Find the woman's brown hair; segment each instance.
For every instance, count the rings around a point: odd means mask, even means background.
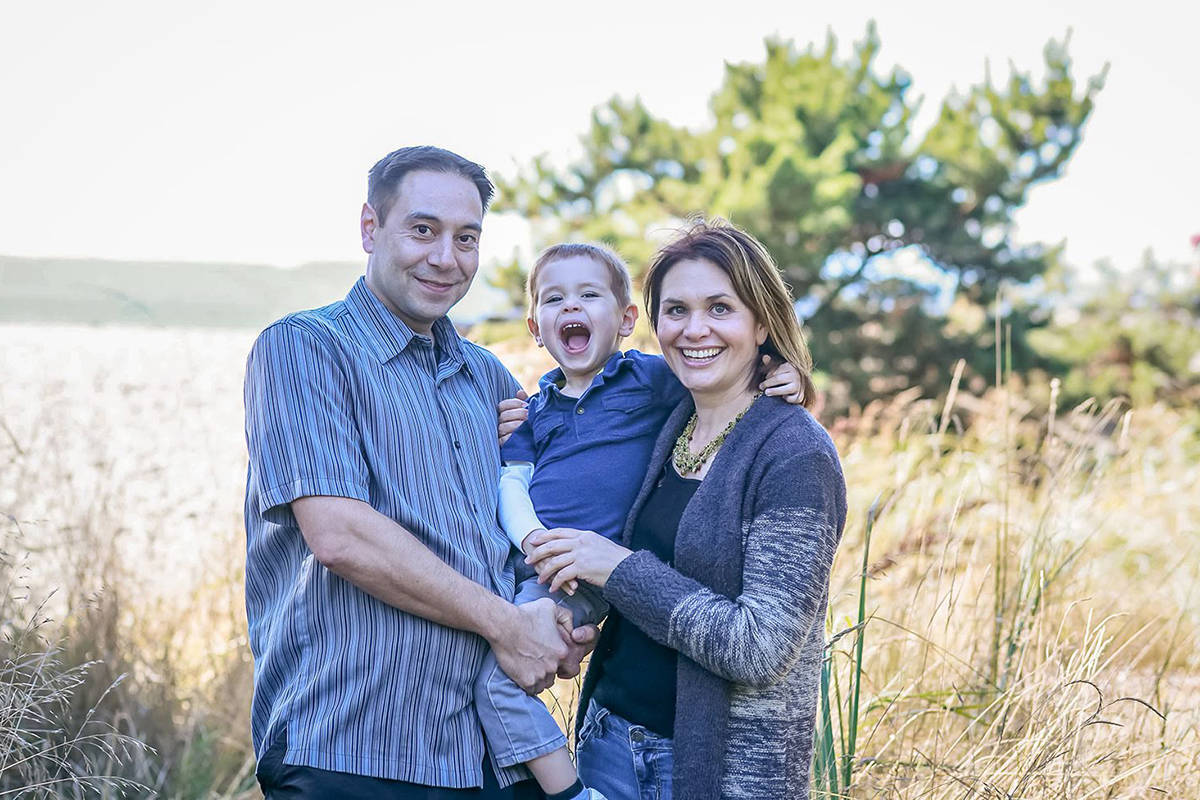
[[[673,265],[685,260],[701,259],[711,263],[726,273],[738,297],[752,312],[756,320],[766,328],[767,338],[760,348],[760,354],[769,354],[773,360],[790,362],[801,375],[803,391],[802,405],[810,409],[816,399],[816,391],[812,381],[812,359],[794,310],[791,296],[773,259],[762,244],[751,235],[722,219],[695,221],[676,238],[660,249],[653,258],[644,276],[644,302],[652,327],[657,330],[662,282]],[[757,369],[752,383],[756,386],[761,377]]]

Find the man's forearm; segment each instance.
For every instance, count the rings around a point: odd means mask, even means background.
[[[316,559],[331,571],[380,600],[399,609],[443,625],[478,634],[488,641],[501,667],[520,687],[533,694],[552,685],[555,673],[571,655],[558,630],[558,616],[570,614],[547,599],[517,607],[452,569],[406,529],[361,501],[336,497],[305,497],[291,503],[301,531]]]
[[[439,558],[409,531],[363,502],[349,498],[319,497],[302,497],[291,504],[305,539],[317,560],[331,571],[380,600],[404,611],[447,626],[479,634],[490,641],[503,634],[513,607],[484,587],[460,574]]]

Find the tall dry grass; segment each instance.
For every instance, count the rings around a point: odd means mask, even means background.
[[[1195,650],[1200,617],[1196,602],[1200,536],[1200,452],[1196,433],[1179,413],[1160,407],[1133,410],[1088,404],[1064,413],[1034,407],[1014,392],[1001,390],[981,398],[959,395],[943,406],[909,395],[875,406],[835,427],[849,486],[852,515],[834,573],[831,629],[846,633],[830,648],[830,712],[818,765],[818,788],[827,796],[907,798],[1110,798],[1193,797],[1200,747],[1200,659]],[[868,528],[865,511],[874,504],[869,558],[863,559]],[[859,715],[850,715],[856,678],[861,682]]]
[[[1017,385],[979,397],[959,393],[948,405],[904,394],[832,425],[849,485],[850,518],[833,576],[830,621],[829,705],[818,789],[846,797],[977,798],[1188,797],[1200,756],[1196,522],[1200,515],[1200,437],[1190,418],[1165,408],[1054,410],[1034,406]],[[96,735],[60,752],[66,769],[95,781],[46,785],[52,796],[118,796],[123,780],[126,797],[231,798],[256,796],[248,732],[250,673],[241,592],[244,447],[241,431],[241,375],[252,333],[0,326],[0,521],[10,538],[3,617],[7,636],[37,620],[21,651],[1,650],[5,665],[42,657],[43,671],[32,679],[0,678],[0,764],[12,762],[23,727],[13,723],[14,685],[43,685],[57,698],[52,715],[59,736]],[[528,387],[546,363],[516,342],[497,349]],[[573,684],[557,686],[560,716],[571,717]],[[0,792],[17,793],[18,773],[0,769]],[[866,553],[866,514],[876,510]]]

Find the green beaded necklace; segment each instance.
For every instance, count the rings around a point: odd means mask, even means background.
[[[693,414],[675,443],[672,456],[674,465],[678,473],[683,476],[696,472],[715,454],[733,428],[748,411],[758,397],[762,396],[762,392],[758,392],[747,406],[734,417],[719,434],[704,446],[699,453],[691,454],[692,437],[698,421],[697,413]]]

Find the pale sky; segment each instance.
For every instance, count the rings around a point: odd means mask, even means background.
[[[430,143],[447,147],[502,173],[540,152],[568,155],[588,125],[589,111],[612,95],[640,95],[652,111],[677,123],[699,125],[708,118],[707,100],[721,80],[724,61],[761,61],[767,34],[820,42],[831,28],[845,49],[876,19],[883,45],[879,66],[898,64],[910,71],[929,117],[950,85],[965,87],[981,79],[989,57],[996,78],[1005,78],[1008,61],[1039,72],[1043,43],[1073,28],[1071,51],[1080,80],[1112,62],[1107,84],[1065,178],[1037,190],[1019,216],[1020,240],[1067,241],[1067,260],[1084,265],[1106,256],[1119,264],[1135,262],[1148,246],[1164,259],[1191,260],[1189,237],[1200,232],[1200,68],[1196,59],[1197,5],[1149,0],[1132,4],[1037,0],[989,4],[917,0],[904,3],[735,2],[473,3],[421,4],[364,0],[351,4],[211,0],[26,3],[4,0],[0,10],[0,255],[243,261],[289,266],[312,260],[361,260],[357,226],[368,167],[398,145]],[[529,244],[523,222],[493,215],[484,230],[485,262]]]

